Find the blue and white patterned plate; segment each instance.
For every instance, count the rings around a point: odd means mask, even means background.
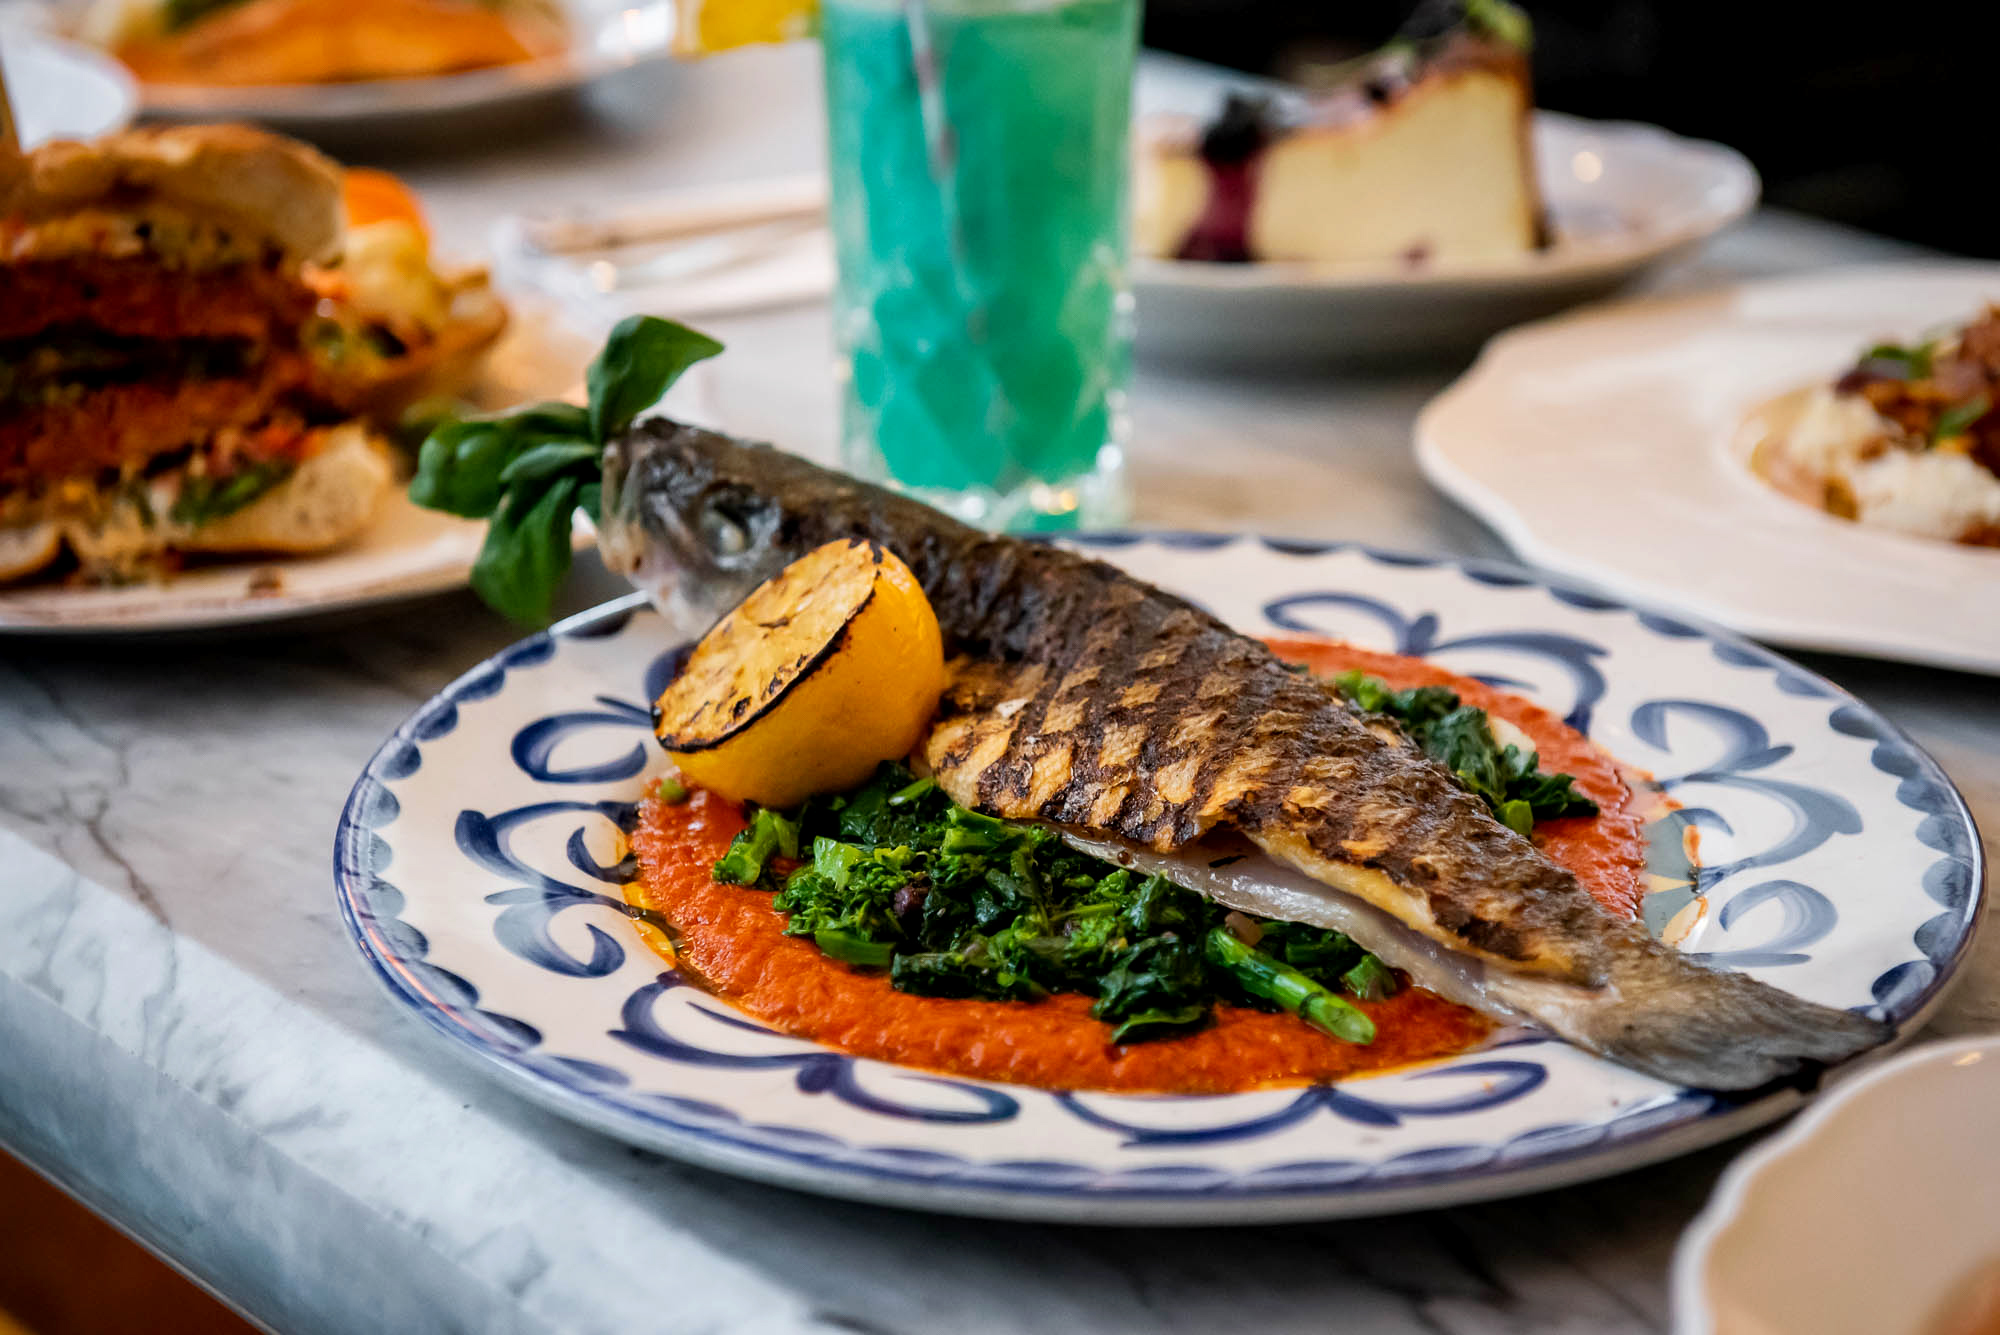
[[[689,636],[633,596],[526,639],[454,682],[395,732],[356,784],[336,836],[336,882],[345,916],[363,953],[399,1001],[512,1088],[608,1133],[699,1164],[818,1192],[923,1208],[1050,1220],[1192,1223],[1364,1215],[1526,1191],[1622,1170],[1732,1135],[1795,1107],[1792,1091],[1741,1101],[1666,1085],[1548,1040],[1517,1041],[1428,1066],[1334,1085],[1202,1098],[1063,1094],[938,1076],[855,1058],[768,1031],[683,982],[642,944],[622,910],[620,832],[660,760],[648,733],[648,708]],[[1490,564],[1461,564],[1355,548],[1194,535],[1096,537],[1107,557],[1253,631],[1315,632],[1431,659],[1537,699],[1627,762],[1651,771],[1683,808],[1657,823],[1649,924],[1689,929],[1682,947],[1817,1001],[1887,1015],[1906,1034],[1929,1009],[1966,950],[1983,883],[1977,835],[1962,801],[1933,762],[1880,717],[1823,679],[1743,641]],[[1691,875],[1680,853],[1684,825],[1699,827],[1703,866]]]

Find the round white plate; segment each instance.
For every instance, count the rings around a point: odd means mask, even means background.
[[[164,582],[86,589],[38,584],[0,591],[0,635],[183,631],[209,629],[323,613],[415,597],[463,586],[482,542],[485,525],[418,508],[399,493],[391,496],[376,521],[352,545],[324,555],[212,565],[185,571]]]
[[[2000,1039],[1988,1036],[1921,1046],[1839,1087],[1793,1125],[1733,1164],[1676,1252],[1672,1286],[1676,1335],[1770,1335],[1774,1332],[1810,1332],[1814,1335],[1927,1335],[1947,1297],[1980,1269],[2000,1261],[2000,1142]]]
[[[9,24],[0,17],[0,56],[22,146],[30,149],[52,139],[88,139],[126,126],[138,106],[134,82],[121,64],[93,48]]]
[[[1739,1100],[1666,1085],[1550,1041],[1528,1040],[1343,1084],[1201,1098],[1072,1095],[923,1074],[776,1035],[686,984],[640,943],[621,907],[622,839],[649,774],[660,771],[647,710],[696,628],[671,626],[634,595],[520,642],[447,687],[389,738],[355,786],[336,833],[335,872],[341,908],[363,954],[401,1006],[509,1087],[612,1135],[705,1165],[826,1194],[956,1212],[1080,1222],[1242,1222],[1376,1213],[1521,1192],[1613,1172],[1723,1138],[1798,1106],[1792,1089]],[[1352,548],[1187,534],[1095,538],[1104,555],[1252,630],[1321,633],[1428,657],[1532,695],[1627,761],[1650,769],[1686,807],[1657,830],[1659,888],[1645,906],[1654,929],[1699,896],[1707,905],[1686,948],[1824,1003],[1868,1009],[1907,1030],[1926,1012],[1963,953],[1981,894],[1979,843],[1960,799],[1931,761],[1879,717],[1826,681],[1745,643],[1492,564],[1459,564]],[[1699,824],[1706,865],[1689,883],[1681,824]]]
[[[1604,295],[1648,269],[1687,250],[1747,214],[1758,198],[1759,179],[1748,161],[1732,149],[1638,124],[1593,121],[1539,111],[1533,120],[1537,170],[1554,231],[1553,245],[1542,251],[1476,264],[1328,266],[1282,263],[1229,264],[1143,259],[1133,262],[1137,346],[1142,353],[1187,360],[1249,362],[1351,357],[1379,358],[1468,347],[1502,328]]]
[[[151,116],[188,121],[251,120],[309,135],[345,127],[370,128],[387,122],[493,110],[512,104],[572,90],[620,70],[667,59],[676,17],[670,0],[624,5],[605,0],[568,0],[573,45],[562,54],[531,62],[438,76],[344,83],[234,86],[140,84],[144,112]]]
[[[1629,303],[1514,331],[1494,341],[1468,373],[1423,411],[1416,426],[1417,459],[1432,482],[1494,527],[1522,558],[1635,598],[1669,602],[1750,635],[1782,644],[2000,673],[2000,553],[1862,528],[1781,496],[1747,471],[1737,433],[1749,412],[1788,390],[1832,380],[1870,343],[1964,321],[2000,295],[2000,265],[1930,264],[1863,268],[1755,283],[1689,298]]]

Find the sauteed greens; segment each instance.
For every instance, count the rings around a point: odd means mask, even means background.
[[[1095,996],[1092,1014],[1113,1026],[1112,1041],[1122,1043],[1169,1036],[1203,1023],[1218,1000],[1295,1013],[1333,1036],[1358,1044],[1374,1040],[1375,1024],[1339,993],[1379,1000],[1398,989],[1397,975],[1338,931],[1245,918],[1158,876],[1143,876],[1075,851],[1047,828],[997,820],[957,806],[932,783],[890,763],[863,787],[844,795],[813,799],[791,813],[760,808],[713,870],[718,881],[774,890],[774,906],[789,914],[787,933],[811,938],[825,953],[859,966],[886,967],[895,988],[925,995],[1027,1000],[1062,991]]]
[[[1442,686],[1423,686],[1395,692],[1381,678],[1350,670],[1330,678],[1335,691],[1362,710],[1392,717],[1430,757],[1452,772],[1461,785],[1484,800],[1497,818],[1523,836],[1530,835],[1534,822],[1562,817],[1597,815],[1597,803],[1575,791],[1573,776],[1540,771],[1537,753],[1497,743],[1485,710],[1462,704],[1457,694]]]

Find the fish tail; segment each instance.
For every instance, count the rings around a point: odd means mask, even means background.
[[[1709,967],[1651,939],[1635,922],[1607,981],[1620,1000],[1615,1004],[1582,1005],[1548,1018],[1565,1038],[1615,1061],[1673,1083],[1707,1089],[1750,1089],[1848,1058],[1891,1037],[1893,1026],[1867,1015],[1811,1002],[1743,974]]]

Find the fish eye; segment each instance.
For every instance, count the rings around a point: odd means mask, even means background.
[[[704,500],[697,516],[697,536],[704,547],[713,555],[719,558],[739,556],[750,548],[752,536],[745,518],[727,497],[715,496]]]

